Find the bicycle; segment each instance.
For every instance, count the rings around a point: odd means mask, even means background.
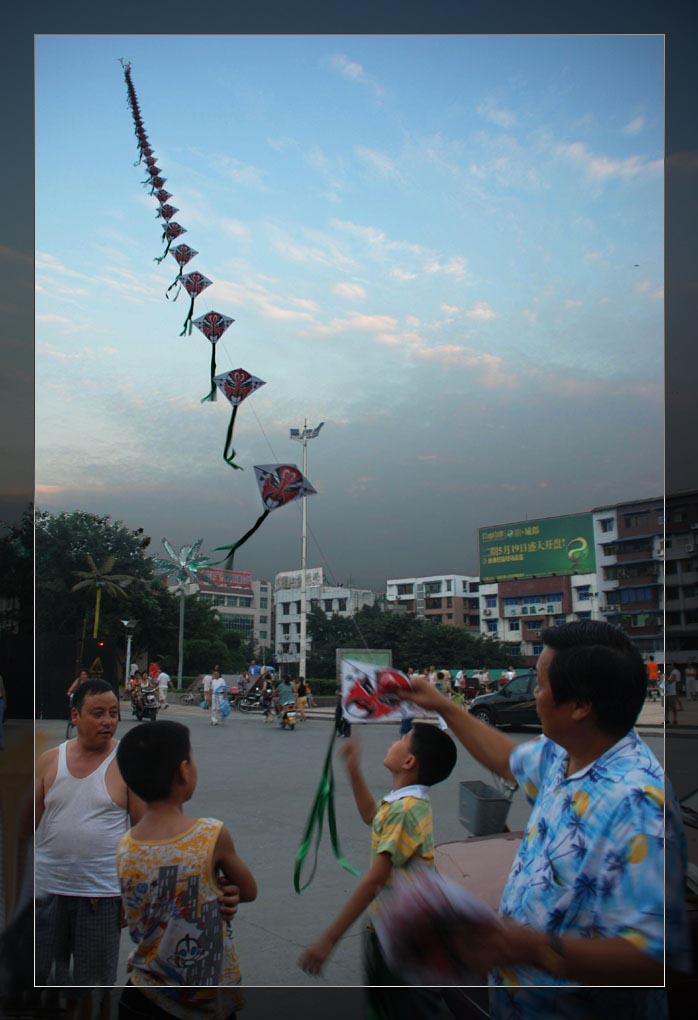
[[[179,694],[179,704],[193,704],[195,701],[195,694],[191,691],[187,691]]]

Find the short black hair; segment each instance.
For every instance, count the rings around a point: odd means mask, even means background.
[[[411,733],[411,750],[417,760],[418,766],[418,783],[428,786],[432,786],[448,778],[454,768],[457,758],[457,751],[455,743],[446,732],[429,723],[413,723]]]
[[[81,711],[85,698],[91,695],[110,693],[116,697],[113,687],[106,680],[94,678],[85,681],[77,687],[72,696],[72,706],[79,712]]]
[[[146,803],[163,800],[170,795],[175,774],[182,761],[189,761],[191,754],[190,732],[188,727],[175,721],[163,720],[144,722],[134,727],[120,740],[117,750],[117,763],[126,785]]]
[[[633,727],[644,704],[647,692],[647,672],[641,654],[623,630],[604,621],[586,619],[544,629],[541,635],[543,644],[555,652],[549,667],[549,681],[555,704],[577,701],[591,704],[599,729],[612,735],[623,736]]]

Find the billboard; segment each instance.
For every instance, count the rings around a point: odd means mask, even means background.
[[[276,576],[274,586],[276,590],[300,589],[302,586],[302,570],[280,572]],[[314,568],[306,568],[306,587],[312,587],[323,586],[324,582],[323,571],[322,567]]]
[[[479,528],[480,579],[482,583],[523,577],[568,574],[593,573],[596,569],[592,513],[585,513]]]
[[[210,584],[222,589],[227,588],[243,588],[252,589],[252,574],[248,572],[236,571],[232,571],[215,568],[205,568],[198,571],[200,581]]]

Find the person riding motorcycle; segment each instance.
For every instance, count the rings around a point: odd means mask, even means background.
[[[274,699],[275,707],[277,715],[283,714],[284,708],[295,707],[295,695],[287,677],[283,677],[277,687]]]

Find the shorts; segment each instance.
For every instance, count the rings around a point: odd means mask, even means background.
[[[306,707],[307,701],[307,696],[301,696],[303,697],[298,697],[297,702],[297,707],[300,712],[304,712]]]
[[[121,934],[121,897],[89,897],[50,895],[36,901],[35,964],[35,985],[55,985],[60,986],[83,985],[91,987],[113,986],[116,982]],[[50,972],[55,965],[53,980]]]

